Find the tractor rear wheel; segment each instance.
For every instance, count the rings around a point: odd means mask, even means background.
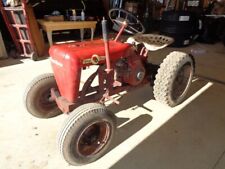
[[[100,104],[96,103],[89,103],[81,106],[74,110],[69,116],[66,120],[59,134],[58,140],[58,144],[60,151],[64,158],[69,164],[74,165],[81,165],[89,163],[95,161],[106,153],[113,138],[115,132],[116,124],[115,120],[115,115],[106,109],[106,107]]]
[[[184,101],[185,97],[190,86],[192,81],[194,70],[194,62],[192,58],[187,54],[182,52],[171,52],[163,61],[163,62],[158,70],[158,72],[156,76],[156,80],[154,82],[154,87],[153,91],[155,99],[171,107],[173,107],[179,104]]]
[[[55,101],[51,99],[51,88],[56,88],[57,90],[57,85],[53,73],[47,73],[49,74],[44,74],[37,77],[29,84],[25,92],[24,97],[24,102],[25,106],[29,113],[36,117],[41,118],[49,118],[54,117],[60,114],[62,114],[61,110],[58,107]]]

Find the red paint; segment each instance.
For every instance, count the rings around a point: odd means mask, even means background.
[[[56,45],[51,47],[49,51],[52,60],[52,65],[56,81],[59,89],[60,95],[72,103],[76,102],[79,95],[79,88],[81,72],[82,67],[93,65],[91,64],[83,64],[83,60],[90,59],[95,54],[101,56],[105,56],[105,48],[103,40],[95,40],[93,41],[79,42],[75,43]],[[109,53],[111,62],[113,62],[124,56],[126,52],[132,45],[119,42],[109,41]],[[105,60],[99,62],[100,65],[106,62]]]

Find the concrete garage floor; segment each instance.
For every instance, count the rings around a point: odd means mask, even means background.
[[[159,103],[154,100],[151,87],[142,88],[127,95],[121,99],[121,106],[112,105],[108,107],[118,116],[118,128],[116,137],[110,151],[103,157],[97,161],[89,165],[76,167],[68,165],[61,157],[56,145],[56,136],[66,116],[64,115],[51,119],[46,120],[34,118],[24,109],[23,102],[23,93],[28,83],[37,75],[47,72],[51,72],[50,64],[48,59],[41,61],[35,62],[29,59],[19,60],[4,60],[0,61],[0,147],[0,169],[65,169],[69,168],[86,169],[123,169],[127,168],[132,169],[225,169],[225,59],[225,48],[222,44],[210,45],[196,44],[186,48],[177,50],[184,50],[188,52],[192,52],[196,60],[196,76],[192,84],[187,100],[180,105],[174,108],[170,108]],[[168,52],[175,49],[168,48],[158,52],[153,52],[151,59],[153,63],[159,63]],[[90,68],[84,75],[93,71]]]

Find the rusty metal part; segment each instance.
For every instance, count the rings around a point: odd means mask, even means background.
[[[109,140],[111,133],[111,127],[109,123],[105,121],[99,121],[101,122],[96,122],[86,127],[81,133],[76,144],[76,148],[81,156],[85,156],[85,157],[97,154],[98,152],[102,150],[102,148],[106,145]]]
[[[58,91],[59,90],[57,90],[53,88],[51,90],[51,99],[55,100],[55,101],[57,104],[59,108],[62,112],[67,113],[71,111],[69,110],[72,110],[74,106],[74,104],[68,101],[63,97],[61,97]]]
[[[77,107],[83,104],[93,102],[99,102],[103,103],[109,100],[113,101],[114,103],[119,104],[119,102],[111,97],[112,95],[125,91],[133,90],[149,83],[149,81],[146,75],[139,85],[133,86],[130,85],[126,83],[122,83],[118,86],[113,86],[118,82],[114,80],[114,71],[111,71],[108,75],[105,71],[105,66],[101,65],[103,66],[99,66],[98,70],[91,75],[86,81],[82,88],[79,92],[79,96],[76,101],[75,103],[69,101],[60,95],[58,90],[52,88],[51,91],[51,99],[55,100],[58,106],[64,113],[68,113],[75,109]],[[93,80],[98,76],[99,81],[99,85],[94,87],[91,86]],[[113,66],[115,66],[114,63]]]

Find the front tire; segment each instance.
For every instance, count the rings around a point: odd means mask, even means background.
[[[68,118],[65,122],[59,134],[58,140],[58,144],[60,151],[64,158],[69,164],[74,165],[83,165],[95,161],[106,153],[113,138],[116,126],[115,115],[108,111],[105,106],[97,103],[89,103],[81,106],[76,109],[70,114]]]
[[[48,73],[39,76],[34,79],[28,86],[25,92],[24,97],[24,103],[26,108],[29,113],[36,117],[41,118],[51,118],[56,116],[60,114],[62,114],[61,110],[59,109],[55,101],[51,99],[51,91],[50,93],[51,88],[56,88],[57,90],[57,86],[53,73]]]
[[[171,107],[173,107],[179,104],[184,101],[186,95],[189,88],[190,87],[193,76],[194,70],[194,65],[193,60],[188,54],[181,52],[174,51],[176,52],[171,52],[163,61],[163,62],[158,70],[154,84],[154,88],[153,91],[155,99]]]

